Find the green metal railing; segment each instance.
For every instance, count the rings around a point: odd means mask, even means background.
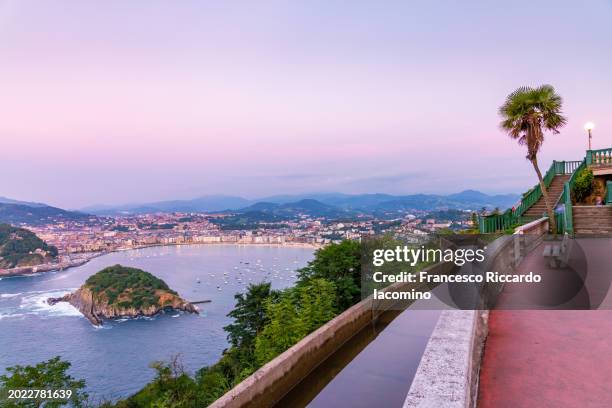
[[[518,224],[523,224],[534,219],[523,215],[527,210],[540,200],[542,193],[539,183],[524,195],[519,205],[500,214],[495,214],[487,216],[479,216],[479,227],[480,233],[490,233],[504,230]],[[576,171],[585,162],[575,161],[553,161],[553,162],[543,178],[544,186],[548,188],[556,175],[565,175],[570,174],[574,175]],[[556,223],[564,223],[567,221],[563,220]],[[570,199],[570,207],[571,205],[571,197]]]
[[[571,195],[571,190],[572,192],[575,183],[576,177],[583,169],[587,167],[587,157],[582,162],[578,162],[579,164],[574,170],[569,180],[564,185],[563,192],[555,206],[556,208],[559,204],[563,204],[564,208],[563,214],[559,214],[557,217],[557,228],[560,233],[566,232],[569,234],[573,234],[573,207]]]

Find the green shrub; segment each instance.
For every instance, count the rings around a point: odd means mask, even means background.
[[[89,406],[87,402],[89,396],[84,391],[86,384],[84,380],[76,379],[71,376],[68,372],[72,363],[63,360],[58,356],[47,361],[39,363],[33,366],[24,366],[18,365],[6,368],[6,374],[0,376],[0,406],[6,408],[38,407],[55,408],[63,407],[68,405],[75,408],[79,408]],[[49,389],[58,390],[63,389],[72,391],[70,398],[65,400],[58,400],[48,401],[30,399],[18,400],[10,400],[7,398],[9,389]]]
[[[572,191],[573,196],[576,202],[581,202],[585,199],[592,193],[593,187],[593,181],[594,179],[592,170],[588,169],[582,169],[576,177],[574,185]]]

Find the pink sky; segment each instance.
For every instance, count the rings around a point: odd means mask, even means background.
[[[163,2],[149,1],[67,2],[0,1],[0,196],[44,202],[73,209],[96,203],[119,203],[193,197],[218,193],[256,197],[273,194],[333,191],[352,193],[379,192],[402,194],[421,192],[452,193],[469,187],[492,193],[525,191],[536,180],[520,146],[499,132],[497,109],[509,92],[521,85],[553,84],[564,98],[569,123],[560,135],[549,136],[541,156],[542,168],[553,159],[581,160],[587,143],[583,125],[589,119],[596,123],[594,147],[612,147],[610,105],[612,86],[612,7],[610,1],[591,1],[588,6],[572,1],[515,2],[503,7],[485,2],[425,1],[376,3],[315,1],[299,5],[295,2]]]

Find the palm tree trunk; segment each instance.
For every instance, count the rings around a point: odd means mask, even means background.
[[[557,226],[553,207],[549,198],[548,192],[545,186],[543,178],[540,170],[538,164],[537,159],[538,158],[534,157],[530,160],[537,174],[540,186],[549,217],[551,229],[553,234],[556,235],[557,233]]]

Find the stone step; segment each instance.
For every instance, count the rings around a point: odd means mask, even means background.
[[[547,207],[543,206],[539,206],[535,207],[536,206],[532,207],[526,212],[538,212],[547,211]]]
[[[555,176],[551,184],[547,189],[548,195],[552,205],[554,205],[562,194],[564,189],[564,185],[567,180],[572,176],[568,175],[564,175],[562,176]],[[532,217],[539,217],[546,212],[547,212],[547,208],[543,197],[542,197],[524,213],[525,216]]]
[[[608,229],[587,229],[575,228],[574,231],[576,234],[587,235],[600,235],[605,236],[612,235],[612,228]]]
[[[612,222],[608,220],[594,220],[578,219],[574,219],[573,221],[574,225],[578,227],[587,226],[596,226],[600,225],[603,226],[607,226],[612,225]]]

